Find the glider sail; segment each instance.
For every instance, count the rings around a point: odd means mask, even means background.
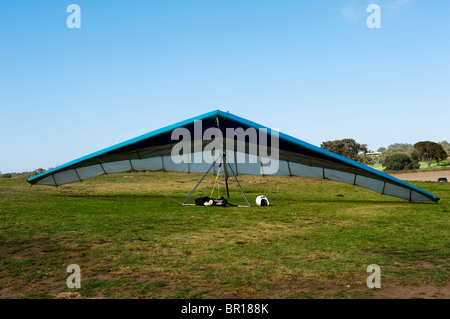
[[[204,173],[213,166],[209,174],[217,174],[220,164],[219,157],[225,155],[235,174],[262,175],[297,176],[328,179],[362,187],[382,194],[396,197],[411,201],[439,201],[439,197],[425,191],[415,186],[359,163],[277,131],[228,113],[217,110],[165,127],[72,161],[28,179],[29,184],[57,186],[80,181],[106,174],[131,171],[168,171],[192,173]]]

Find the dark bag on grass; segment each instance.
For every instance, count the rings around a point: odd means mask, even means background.
[[[208,197],[200,197],[195,199],[195,204],[199,206],[220,206],[225,207],[227,204],[230,205],[227,200],[223,197],[219,198],[221,199],[216,199]]]

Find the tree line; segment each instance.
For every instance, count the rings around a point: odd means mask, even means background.
[[[367,145],[358,143],[353,138],[322,142],[321,147],[332,152],[356,161],[366,165],[372,165],[380,163],[385,170],[412,170],[420,168],[420,162],[425,162],[429,168],[433,162],[440,166],[450,166],[448,159],[450,152],[450,144],[446,141],[438,142],[426,141],[422,141],[415,144],[401,143],[395,143],[386,147],[381,147],[375,152],[368,150]]]
[[[3,173],[3,175],[0,171],[0,178],[24,178],[28,179],[32,177],[47,171],[41,168],[39,168],[33,171],[17,172],[7,173]]]
[[[422,141],[415,144],[401,143],[395,143],[390,145],[386,148],[382,147],[377,150],[377,154],[367,148],[367,144],[362,144],[358,143],[353,139],[349,138],[340,140],[328,141],[323,142],[320,147],[337,154],[366,165],[372,165],[381,163],[385,170],[412,170],[420,168],[420,162],[426,162],[429,168],[434,161],[440,166],[450,166],[448,158],[450,155],[450,144],[446,140],[438,143],[427,141]],[[12,173],[0,173],[0,178],[30,178],[47,171],[40,168],[30,172]]]

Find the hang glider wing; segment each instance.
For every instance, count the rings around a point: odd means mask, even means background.
[[[41,185],[58,186],[106,174],[131,171],[154,171],[158,170],[193,173],[205,173],[224,150],[228,161],[237,174],[299,176],[327,179],[359,186],[379,193],[396,197],[411,201],[440,201],[438,197],[415,186],[346,158],[307,143],[295,138],[231,114],[217,110],[146,134],[94,153],[65,164],[28,179],[28,183]],[[218,171],[219,161],[217,161],[209,173],[214,174]],[[192,139],[185,139],[187,133]],[[221,145],[216,145],[218,139]]]

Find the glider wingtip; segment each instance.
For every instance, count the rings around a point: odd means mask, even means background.
[[[35,181],[33,181],[29,179],[26,181],[32,186],[37,184],[37,182]]]

